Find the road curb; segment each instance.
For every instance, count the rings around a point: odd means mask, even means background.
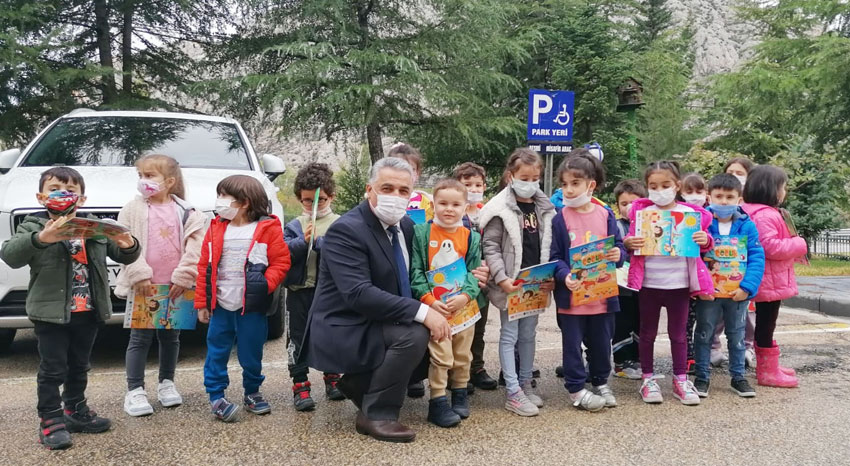
[[[840,317],[850,317],[850,299],[845,299],[825,298],[821,295],[807,293],[783,300],[783,304],[792,307],[801,308],[820,312],[828,315]]]

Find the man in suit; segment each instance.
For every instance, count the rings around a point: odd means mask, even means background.
[[[366,191],[368,199],[338,219],[329,229],[324,238],[316,295],[309,313],[306,343],[309,366],[321,371],[345,374],[340,381],[339,388],[359,409],[355,423],[356,431],[382,441],[409,442],[414,440],[415,433],[397,421],[412,371],[423,359],[429,337],[437,341],[451,337],[451,330],[446,319],[433,309],[412,298],[409,282],[409,269],[414,223],[405,215],[408,200],[413,187],[413,170],[405,160],[384,157],[373,165]]]

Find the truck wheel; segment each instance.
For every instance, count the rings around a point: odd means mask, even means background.
[[[16,333],[17,329],[0,329],[0,354],[8,354],[11,350],[11,346],[14,340]]]
[[[268,316],[268,329],[267,340],[275,340],[281,338],[284,333],[284,326],[285,300],[284,291],[281,287],[276,294],[275,299],[273,304],[275,309],[275,313]]]

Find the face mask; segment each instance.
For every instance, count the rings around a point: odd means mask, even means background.
[[[581,207],[592,201],[591,200],[592,198],[588,192],[585,192],[571,199],[564,196],[563,199],[563,204],[565,207],[576,208]]]
[[[475,204],[480,203],[483,201],[484,195],[483,193],[469,192],[468,191],[467,199],[469,204]]]
[[[676,191],[673,187],[665,189],[659,190],[649,190],[649,199],[657,206],[667,206],[675,201]]]
[[[330,205],[329,205],[324,208],[317,211],[317,218],[321,219],[322,218],[326,217],[327,215],[331,214],[332,211]]]
[[[518,197],[523,198],[532,198],[539,188],[539,183],[535,181],[525,181],[514,179],[512,177],[511,186],[514,192]]]
[[[717,218],[724,219],[731,217],[738,209],[738,205],[721,205],[710,203],[710,208]]]
[[[377,194],[377,204],[373,209],[379,220],[388,225],[395,225],[405,216],[409,199],[393,195]]]
[[[747,176],[745,175],[733,175],[734,177],[738,179],[741,184],[742,188],[743,188],[746,182],[747,178]]]
[[[157,182],[152,180],[146,179],[139,179],[137,184],[137,188],[141,195],[146,199],[151,197],[157,194],[162,190],[162,186]]]
[[[217,198],[215,205],[215,210],[218,215],[223,219],[228,220],[233,220],[237,215],[239,211],[239,207],[232,207],[231,204],[236,201],[230,198]]]
[[[706,198],[704,195],[696,194],[691,194],[687,195],[683,195],[684,200],[688,203],[696,205],[701,207],[705,205]]]
[[[49,213],[59,216],[64,216],[76,211],[76,206],[79,200],[79,195],[69,191],[61,190],[51,192],[44,204]]]
[[[453,228],[463,226],[463,222],[462,218],[453,224],[448,224],[440,220],[436,215],[433,219],[433,223],[443,228]]]

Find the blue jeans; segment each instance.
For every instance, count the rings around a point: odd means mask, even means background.
[[[207,337],[207,354],[204,366],[204,383],[211,402],[224,397],[224,393],[229,384],[227,366],[234,342],[237,347],[237,356],[242,369],[243,387],[246,395],[258,392],[263,381],[262,366],[263,346],[267,339],[268,325],[267,316],[263,313],[254,312],[230,311],[217,306],[211,315]]]
[[[709,380],[710,374],[710,354],[715,327],[721,318],[725,323],[725,330],[729,355],[729,372],[733,380],[744,378],[746,346],[744,342],[744,338],[747,314],[748,301],[736,302],[729,298],[719,298],[712,301],[697,300],[696,308],[695,353],[696,365],[695,374],[698,379]]]
[[[538,315],[531,316],[508,322],[508,315],[506,310],[500,310],[501,326],[499,344],[499,353],[501,366],[508,393],[516,392],[523,385],[529,382],[532,378],[533,365],[535,353],[536,330],[538,322]],[[515,351],[518,351],[520,366],[517,371],[515,356]]]

